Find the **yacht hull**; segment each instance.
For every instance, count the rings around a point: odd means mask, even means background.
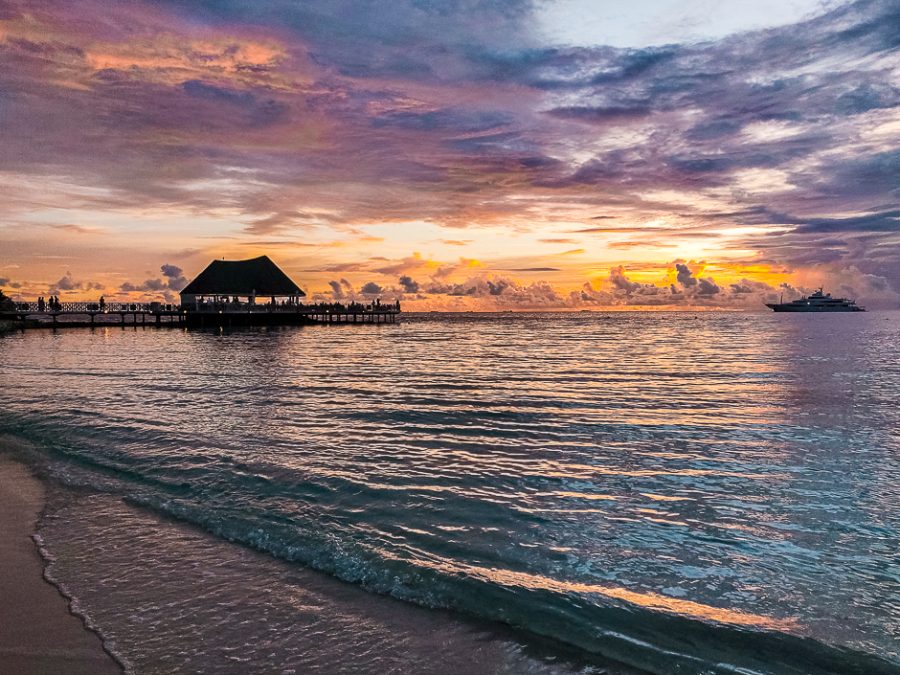
[[[769,304],[765,305],[776,312],[807,313],[838,312],[860,312],[865,310],[859,307],[833,306],[795,305],[789,305]]]

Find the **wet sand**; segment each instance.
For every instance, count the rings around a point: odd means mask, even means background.
[[[99,637],[85,627],[79,618],[70,613],[67,601],[58,590],[43,578],[43,562],[31,537],[45,500],[44,486],[22,465],[0,455],[0,582],[0,673],[14,673],[25,675],[64,673],[71,675],[121,674],[120,666],[103,650]]]

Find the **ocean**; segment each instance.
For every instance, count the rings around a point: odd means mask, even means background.
[[[835,314],[582,312],[558,314],[408,314],[397,325],[304,327],[219,331],[118,327],[27,331],[0,336],[0,435],[50,486],[37,537],[52,578],[129,672],[618,673],[900,673],[900,313]]]

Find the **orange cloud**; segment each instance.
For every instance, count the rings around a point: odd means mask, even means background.
[[[251,79],[257,83],[264,68],[273,68],[287,56],[285,50],[274,42],[254,42],[226,36],[214,40],[186,41],[183,36],[168,34],[154,36],[151,40],[123,43],[111,43],[91,45],[85,55],[86,64],[94,71],[113,69],[139,75],[144,78],[171,84],[179,83],[194,77],[216,77],[231,76],[238,80]],[[252,79],[246,76],[252,72]]]

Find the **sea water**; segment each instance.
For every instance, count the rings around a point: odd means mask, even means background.
[[[573,672],[900,673],[900,314],[596,313],[408,316],[396,325],[202,331],[132,327],[29,331],[0,337],[0,429],[52,487],[38,539],[48,560],[48,575],[61,585],[123,663],[136,672]]]

